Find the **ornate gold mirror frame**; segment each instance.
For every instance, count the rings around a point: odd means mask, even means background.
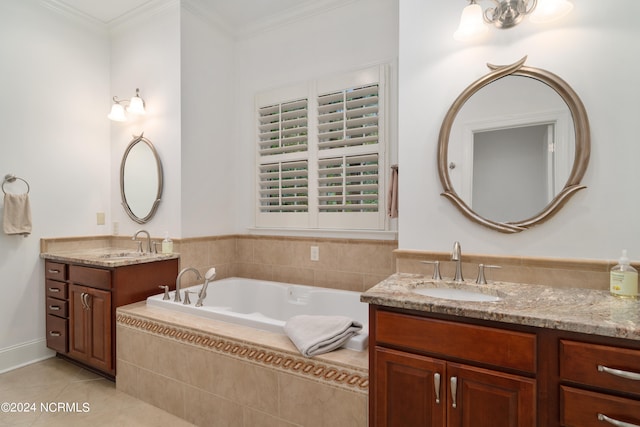
[[[438,167],[439,175],[443,188],[441,195],[447,198],[468,218],[482,225],[504,233],[515,233],[523,231],[547,220],[561,208],[574,193],[587,187],[580,184],[588,165],[590,154],[590,130],[586,111],[579,97],[565,81],[556,75],[546,70],[523,66],[527,58],[526,56],[519,61],[511,65],[501,66],[487,64],[490,72],[470,85],[459,95],[450,108],[441,126],[438,143]],[[448,169],[448,150],[451,131],[453,123],[458,113],[467,100],[481,89],[491,83],[509,75],[533,78],[547,85],[556,91],[566,103],[572,115],[575,133],[575,153],[574,162],[568,179],[563,188],[542,211],[525,220],[509,222],[497,222],[483,217],[478,214],[465,203],[456,192],[451,184]]]

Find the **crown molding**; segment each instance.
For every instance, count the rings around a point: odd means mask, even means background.
[[[116,32],[121,29],[131,25],[133,25],[142,20],[147,20],[156,15],[162,14],[169,10],[176,10],[180,5],[180,0],[152,0],[139,6],[120,16],[109,21],[107,25],[110,32]]]
[[[181,7],[192,14],[192,15],[201,19],[208,24],[222,31],[226,35],[232,38],[235,37],[233,27],[228,22],[223,20],[219,14],[210,9],[211,8],[204,5],[202,0],[181,0]]]
[[[260,33],[274,29],[282,25],[286,25],[340,8],[352,4],[361,0],[307,0],[299,5],[286,11],[280,11],[264,18],[257,22],[242,26],[237,30],[235,36],[239,39],[247,39],[257,35]]]
[[[106,23],[87,14],[77,9],[63,3],[57,0],[39,0],[39,4],[43,7],[59,14],[80,24],[101,32],[107,32],[107,25]]]

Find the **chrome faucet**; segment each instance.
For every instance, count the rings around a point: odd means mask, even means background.
[[[186,272],[190,271],[194,272],[199,280],[203,278],[202,277],[198,270],[192,267],[189,267],[182,269],[179,273],[176,280],[176,288],[175,293],[174,302],[181,302],[180,291],[181,290],[180,283],[182,277]]]
[[[455,271],[454,282],[465,282],[462,274],[461,259],[461,249],[460,244],[457,240],[454,243],[452,255],[451,260],[456,262],[456,267]]]
[[[198,295],[198,299],[195,305],[197,307],[201,307],[203,304],[203,302],[206,297],[206,292],[209,282],[213,281],[216,275],[216,269],[214,268],[210,268],[205,274],[205,281]]]
[[[136,231],[132,238],[132,240],[136,241],[137,239],[138,234],[142,233],[146,234],[147,242],[147,253],[151,253],[151,238],[149,232],[143,229],[139,229],[141,230]],[[139,252],[143,253],[142,248],[142,241],[138,241],[138,246]]]

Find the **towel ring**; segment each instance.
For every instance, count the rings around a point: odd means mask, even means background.
[[[22,178],[16,176],[12,174],[9,174],[5,175],[4,180],[2,184],[2,190],[4,194],[7,194],[4,187],[7,182],[12,183],[18,180],[22,181],[27,187],[26,195],[27,194],[28,194],[30,190],[30,187],[27,181]]]

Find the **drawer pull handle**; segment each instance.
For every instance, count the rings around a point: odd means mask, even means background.
[[[434,376],[434,386],[435,390],[436,404],[440,404],[440,381],[441,377],[439,373],[435,373]]]
[[[60,272],[60,270],[52,269],[48,269],[48,272],[52,274],[59,274]]]
[[[61,333],[59,332],[54,331],[50,331],[49,334],[50,336],[57,337],[61,336]]]
[[[457,406],[456,398],[457,396],[457,377],[453,376],[455,377],[451,377],[450,381],[451,387],[452,404],[452,408],[456,408]]]
[[[617,427],[640,427],[639,425],[625,422],[621,421],[608,417],[604,414],[598,413],[598,420],[600,421],[604,421],[613,425]]]
[[[597,368],[599,372],[603,372],[624,378],[633,380],[640,381],[640,373],[637,373],[621,370],[610,368],[602,365],[598,365]]]
[[[53,292],[55,293],[60,292],[60,289],[59,288],[55,288],[49,287],[48,290],[49,292]]]
[[[58,311],[60,310],[60,306],[57,306],[51,305],[50,304],[49,309],[54,311]]]

